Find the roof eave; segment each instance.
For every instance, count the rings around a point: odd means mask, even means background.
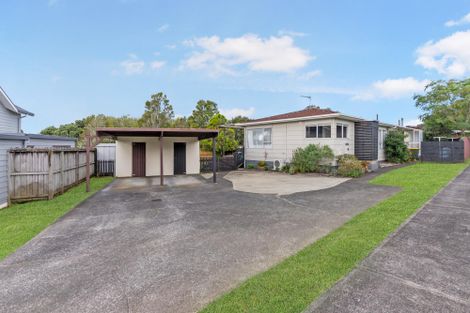
[[[233,126],[240,127],[247,127],[259,125],[263,125],[276,124],[296,122],[299,121],[314,120],[330,118],[341,118],[346,120],[355,121],[364,121],[364,119],[352,116],[345,115],[340,113],[333,113],[329,114],[315,115],[302,117],[283,119],[263,121],[255,122],[257,121],[242,123],[237,123]]]

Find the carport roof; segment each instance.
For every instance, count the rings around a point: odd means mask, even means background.
[[[110,136],[114,137],[123,136],[132,137],[130,136],[141,137],[197,137],[199,140],[204,139],[217,137],[219,131],[215,129],[183,128],[96,128],[96,135],[100,137],[106,136]]]

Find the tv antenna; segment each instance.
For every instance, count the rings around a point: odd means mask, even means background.
[[[303,98],[309,99],[309,106],[311,106],[311,102],[312,98],[311,96],[303,95],[299,96]]]

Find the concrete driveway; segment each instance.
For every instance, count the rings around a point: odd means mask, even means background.
[[[224,178],[232,182],[234,189],[240,191],[264,194],[268,194],[287,195],[300,192],[319,190],[326,189],[336,186],[350,179],[347,178],[332,177],[316,174],[302,174],[292,175],[283,173],[268,171],[246,171],[234,171],[227,174]]]
[[[400,228],[362,262],[359,266],[316,301],[304,313],[422,313],[426,312],[451,313],[470,313],[470,168],[467,169],[423,207],[419,212]]]
[[[0,263],[0,312],[7,312],[195,312],[216,297],[229,290],[247,278],[275,264],[326,234],[366,208],[396,192],[395,188],[369,185],[365,179],[351,180],[330,189],[296,194],[285,197],[247,193],[233,190],[231,183],[221,178],[216,186],[197,177],[200,182],[179,186],[158,187],[151,184],[128,184],[120,180],[87,200]]]

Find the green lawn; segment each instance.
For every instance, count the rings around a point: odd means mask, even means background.
[[[264,312],[268,313],[283,312],[302,312],[315,299],[348,273],[391,233],[469,164],[444,164],[422,163],[390,171],[372,180],[373,184],[396,186],[401,187],[401,191],[389,198],[368,209],[355,217],[341,227],[270,269],[249,279],[236,288],[209,304],[202,312]]]
[[[4,209],[0,209],[0,260],[12,253],[64,214],[97,191],[101,189],[113,180],[111,177],[91,178],[91,193],[85,193],[85,182],[73,188],[49,201],[45,200],[31,202],[20,204],[14,204],[9,207]]]

